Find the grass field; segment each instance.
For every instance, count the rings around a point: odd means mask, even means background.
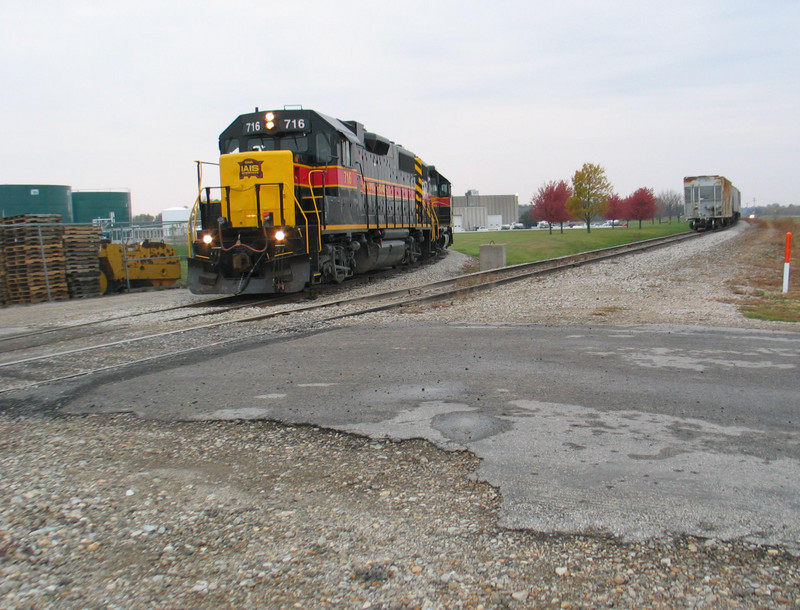
[[[751,318],[772,321],[800,322],[800,242],[800,218],[787,218],[761,219],[749,222],[752,228],[742,236],[743,244],[735,264],[738,271],[736,279],[731,284],[731,291],[738,296],[737,302],[743,314]],[[789,290],[786,294],[782,293],[786,235],[787,231],[792,233],[792,257]]]
[[[574,254],[677,233],[689,231],[687,223],[674,221],[660,224],[643,223],[641,231],[637,226],[608,228],[595,228],[589,233],[584,229],[565,229],[563,234],[555,227],[551,235],[548,229],[518,230],[509,230],[489,232],[463,232],[455,233],[452,249],[478,258],[481,244],[506,244],[507,265],[530,262]]]

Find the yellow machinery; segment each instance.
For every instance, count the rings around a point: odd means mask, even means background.
[[[181,278],[180,258],[171,246],[164,243],[146,240],[141,243],[120,244],[116,243],[102,243],[100,250],[100,286],[102,294],[129,288],[172,285]]]

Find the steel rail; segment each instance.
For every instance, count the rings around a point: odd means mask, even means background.
[[[230,297],[221,297],[223,298],[210,299],[182,305],[177,305],[155,310],[151,310],[111,317],[103,318],[102,322],[104,323],[148,315],[153,315],[177,310],[203,307],[218,304],[228,299]],[[0,343],[44,335],[97,325],[98,321],[90,321],[50,328],[46,328],[22,333],[5,335],[0,338]]]
[[[283,295],[280,294],[252,301],[246,300],[257,296],[239,295],[232,296],[227,295],[159,309],[103,318],[101,322],[106,323],[173,311],[197,309],[207,307],[215,307],[215,309],[177,318],[174,321],[190,318],[219,315],[239,309],[279,304],[294,303],[306,299],[317,298],[327,290],[339,289],[339,285],[322,285],[309,288],[299,293]],[[7,342],[74,330],[98,325],[99,321],[90,321],[19,333],[0,336],[0,345]],[[377,270],[349,281],[346,287],[350,288],[374,280],[387,274],[385,270]],[[114,328],[99,330],[97,334],[115,332]],[[29,344],[26,348],[37,347]],[[224,307],[216,306],[230,304]]]

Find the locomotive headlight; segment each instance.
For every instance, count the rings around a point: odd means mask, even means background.
[[[275,117],[274,113],[270,112],[267,112],[264,117],[265,121],[265,125],[268,130],[272,130],[275,126],[275,122],[274,124]]]
[[[282,241],[285,239],[286,235],[284,231],[283,230],[279,230],[275,232],[274,236],[277,242],[278,241]]]
[[[202,237],[202,242],[207,245],[210,245],[213,241],[213,236],[210,234],[204,234]]]

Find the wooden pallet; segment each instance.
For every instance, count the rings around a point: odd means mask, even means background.
[[[100,296],[100,280],[99,253],[101,237],[101,227],[62,226],[60,215],[36,214],[25,214],[0,219],[0,300],[5,304],[28,304],[51,300]]]
[[[84,298],[101,296],[100,285],[99,251],[100,247],[101,231],[100,227],[65,227],[63,240],[66,259],[65,263],[69,293],[71,298]]]
[[[2,250],[2,295],[5,304],[29,304],[52,300],[60,300],[68,298],[63,245],[63,226],[54,226],[48,223],[60,222],[60,215],[35,215],[27,214],[8,218],[0,219],[0,250]]]
[[[55,214],[22,214],[0,219],[0,224],[6,225],[23,224],[60,224],[62,220],[61,215]]]

